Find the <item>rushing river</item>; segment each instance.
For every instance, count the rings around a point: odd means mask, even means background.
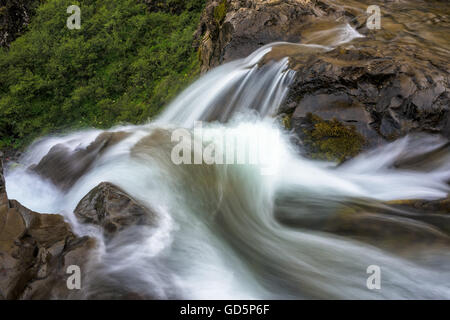
[[[44,138],[32,145],[20,160],[20,164],[8,170],[6,180],[9,197],[38,212],[64,214],[78,234],[95,236],[101,244],[88,272],[81,298],[120,298],[122,292],[133,292],[151,298],[224,299],[284,299],[333,298],[356,299],[450,298],[450,254],[446,245],[420,246],[401,251],[382,248],[373,243],[328,232],[319,226],[331,216],[351,210],[367,211],[375,217],[373,221],[386,221],[439,236],[446,243],[448,236],[435,230],[428,221],[409,217],[410,213],[388,208],[388,201],[414,199],[434,200],[446,197],[449,191],[450,155],[441,139],[424,136],[411,136],[365,153],[340,166],[303,158],[292,143],[290,135],[274,116],[286,95],[295,73],[290,71],[287,57],[267,61],[266,57],[283,47],[310,53],[328,50],[363,36],[347,24],[338,24],[309,31],[304,44],[276,43],[263,47],[247,58],[223,65],[209,72],[188,88],[155,120],[144,125],[114,127],[107,132],[127,132],[127,137],[98,156],[90,169],[73,185],[63,190],[25,168],[39,162],[54,145],[62,144],[72,150],[88,147],[103,131],[86,130],[59,137]],[[73,212],[79,201],[93,188],[103,181],[114,183],[158,215],[157,226],[140,226],[124,231],[110,241],[104,239],[100,230],[77,222]],[[260,155],[268,155],[269,162],[248,164],[221,164],[177,165],[172,160],[173,143],[170,137],[175,130],[183,128],[195,135],[195,121],[203,121],[204,131],[227,135],[230,131],[242,141],[253,141]],[[414,169],[393,165],[412,155],[417,156],[441,149],[440,158]],[[381,267],[381,290],[367,289],[367,268],[374,265]],[[400,22],[388,15],[389,24],[404,23],[411,12],[406,8]],[[272,166],[269,174],[263,174],[268,164]],[[228,148],[224,154],[236,151]]]

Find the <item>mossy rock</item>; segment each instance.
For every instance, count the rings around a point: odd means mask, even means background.
[[[223,22],[226,16],[228,8],[228,5],[227,0],[222,0],[217,7],[214,8],[214,18],[217,23],[217,24],[221,25]]]
[[[309,151],[312,158],[322,160],[342,162],[350,158],[354,157],[360,153],[365,143],[364,137],[359,133],[358,133],[354,125],[344,125],[336,119],[328,120],[324,120],[318,116],[308,113],[305,120],[309,125],[308,127],[303,129],[304,137],[304,143]]]
[[[292,114],[285,114],[281,119],[281,125],[287,130],[291,130],[292,128],[291,120],[292,118]]]

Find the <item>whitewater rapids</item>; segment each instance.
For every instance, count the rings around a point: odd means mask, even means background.
[[[115,298],[121,291],[137,292],[145,296],[161,299],[179,298],[184,299],[373,299],[450,298],[450,255],[445,251],[433,251],[424,259],[408,259],[354,239],[291,225],[285,221],[324,215],[338,210],[347,203],[363,203],[376,207],[389,200],[423,199],[433,200],[446,197],[449,191],[450,167],[449,155],[425,170],[397,169],[393,164],[412,152],[419,154],[441,147],[445,142],[430,137],[408,137],[362,155],[338,167],[333,164],[309,160],[300,156],[290,139],[290,134],[281,129],[278,119],[272,117],[283,100],[295,75],[288,67],[288,58],[262,63],[264,57],[276,47],[287,43],[276,43],[262,48],[247,58],[226,64],[205,75],[179,96],[158,119],[145,125],[114,127],[107,132],[128,132],[128,136],[99,156],[88,171],[68,190],[62,190],[44,178],[31,173],[27,168],[41,160],[54,145],[62,144],[72,150],[85,148],[104,131],[98,130],[81,131],[60,137],[47,137],[33,144],[20,160],[20,164],[8,170],[5,178],[9,197],[38,212],[63,214],[78,234],[95,236],[101,245],[88,271],[80,298]],[[205,130],[234,131],[244,140],[250,141],[255,132],[263,132],[269,138],[257,140],[259,153],[276,156],[276,170],[268,175],[262,174],[262,164],[235,165],[227,164],[175,165],[170,156],[175,145],[171,138],[172,132],[180,127],[190,131],[198,120],[205,121]],[[138,226],[123,232],[109,242],[104,239],[101,230],[78,223],[73,212],[79,201],[92,189],[103,181],[114,183],[142,204],[158,212],[158,226]],[[324,50],[361,36],[347,24],[333,31],[339,34],[334,43],[297,45],[300,50]],[[381,290],[368,290],[366,269],[372,265],[381,266]]]

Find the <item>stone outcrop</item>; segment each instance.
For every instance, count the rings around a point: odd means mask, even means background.
[[[62,216],[53,214],[39,214],[28,209],[15,200],[9,200],[6,193],[2,164],[0,159],[0,299],[69,299],[74,292],[68,289],[66,282],[69,275],[65,272],[70,265],[76,265],[82,268],[87,265],[91,251],[95,248],[96,244],[94,239],[87,237],[77,237],[73,232]]]
[[[203,72],[226,62],[236,59],[245,57],[257,49],[269,43],[278,41],[301,42],[300,31],[305,25],[320,17],[328,16],[335,20],[347,13],[336,5],[322,1],[300,0],[214,0],[208,2],[196,34],[197,44]]]
[[[359,48],[339,48],[317,56],[313,56],[306,62],[297,63],[293,56],[292,65],[297,72],[297,76],[281,112],[292,113],[292,125],[298,134],[308,113],[316,114],[325,120],[337,119],[344,124],[355,127],[364,137],[369,148],[387,141],[393,140],[412,132],[420,132],[438,133],[450,138],[450,106],[449,74],[445,69],[446,62],[436,56],[433,62],[417,59],[417,54],[394,44],[383,44],[372,42],[373,46],[365,45]]]
[[[64,190],[70,189],[79,179],[83,175],[90,169],[96,159],[107,150],[130,135],[125,132],[104,132],[97,137],[88,147],[71,150],[63,144],[59,144],[53,147],[41,161],[36,165],[31,166],[30,169],[42,176],[51,180],[57,186]]]
[[[448,46],[442,36],[450,24],[448,17],[448,7],[438,0],[427,3],[423,13],[418,14],[416,9],[419,4],[413,1],[403,3],[378,1],[374,4],[382,5],[386,16],[402,7],[403,13],[384,17],[381,30],[368,30],[366,9],[368,5],[365,1],[349,4],[344,1],[312,0],[271,1],[267,0],[210,0],[205,10],[197,32],[197,44],[203,72],[231,60],[245,57],[256,49],[271,42],[286,41],[297,43],[315,43],[328,45],[331,35],[328,31],[333,29],[338,21],[342,25],[348,24],[364,36],[346,44],[338,44],[334,50],[298,50],[285,46],[284,52],[273,52],[264,60],[288,56],[291,68],[296,71],[296,76],[285,102],[280,109],[280,113],[289,116],[288,125],[303,141],[308,133],[314,132],[307,114],[318,117],[328,124],[335,119],[350,130],[354,130],[365,139],[360,150],[371,148],[414,132],[425,132],[450,138],[450,73],[448,61]],[[353,157],[354,142],[350,142],[351,154],[334,156],[335,159]],[[334,137],[330,137],[325,141],[329,146]],[[421,22],[412,25],[411,20]]]
[[[110,183],[103,182],[87,194],[79,203],[75,210],[75,214],[80,222],[98,225],[102,227],[106,235],[110,237],[130,226],[137,225],[148,225],[153,224],[157,221],[155,214],[138,203],[122,190],[118,187]]]
[[[89,192],[79,203],[74,212],[78,220],[82,223],[98,226],[103,232],[106,247],[109,255],[121,254],[117,251],[118,244],[125,246],[144,241],[149,235],[146,230],[157,226],[157,215],[151,210],[147,209],[118,187],[108,182],[103,182]],[[93,263],[86,276],[87,282],[83,295],[84,299],[113,299],[152,300],[156,297],[144,289],[145,293],[138,289],[141,283],[135,283],[133,278],[124,278],[128,271],[120,268],[113,270],[105,258],[106,262],[100,260],[98,264]]]

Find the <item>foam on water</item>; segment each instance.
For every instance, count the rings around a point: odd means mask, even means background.
[[[182,93],[156,121],[145,125],[112,128],[110,132],[127,131],[129,136],[99,156],[88,171],[68,190],[63,192],[47,180],[32,173],[27,167],[40,161],[54,145],[63,144],[71,150],[88,147],[102,131],[96,130],[78,132],[61,137],[47,137],[32,145],[21,160],[21,165],[9,170],[6,175],[8,194],[30,208],[39,212],[64,214],[77,233],[95,236],[100,244],[95,261],[87,277],[88,285],[82,297],[114,297],[115,292],[122,290],[158,298],[227,299],[288,298],[450,298],[450,273],[409,261],[361,242],[325,233],[283,225],[276,219],[277,201],[281,196],[295,199],[297,205],[283,208],[292,215],[314,215],[327,210],[334,210],[337,203],[356,198],[367,202],[400,199],[437,199],[448,195],[449,162],[439,163],[427,171],[400,169],[393,166],[417,140],[406,138],[360,156],[342,166],[305,159],[298,154],[289,137],[271,117],[282,102],[295,75],[288,67],[287,58],[262,64],[263,58],[279,43],[263,47],[247,58],[229,63],[211,71]],[[270,175],[262,175],[263,164],[241,165],[175,165],[171,160],[171,133],[180,126],[191,130],[196,120],[219,120],[209,124],[206,129],[226,133],[230,129],[245,141],[252,141],[255,132],[264,132],[268,138],[257,140],[259,151],[276,157],[276,170]],[[93,188],[103,181],[114,183],[159,215],[156,226],[138,226],[122,233],[110,242],[105,242],[101,230],[78,223],[73,213],[78,202]],[[366,288],[366,268],[370,265],[381,265],[383,272],[383,290],[371,291]],[[360,35],[349,26],[341,26],[333,45],[352,40]],[[423,153],[443,142],[427,140]],[[324,46],[311,44],[310,48],[324,50]],[[309,202],[313,202],[315,210],[308,209]]]

